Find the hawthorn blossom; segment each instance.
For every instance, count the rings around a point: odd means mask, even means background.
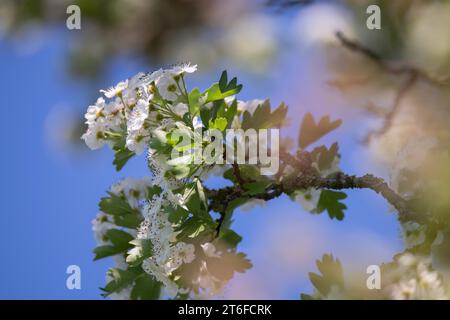
[[[124,90],[128,87],[128,80],[126,80],[121,82],[120,82],[115,86],[109,88],[105,90],[100,90],[100,92],[104,94],[107,98],[112,98],[116,96],[120,96]]]
[[[121,195],[122,194],[126,197],[127,201],[132,208],[138,208],[142,200],[146,198],[148,189],[151,185],[151,179],[148,177],[146,177],[141,179],[127,178],[120,181],[111,186],[111,192],[117,195]]]
[[[410,299],[419,300],[439,300],[448,298],[441,277],[436,271],[432,270],[431,261],[430,257],[417,256],[410,253],[406,253],[397,258],[398,267],[389,273],[387,276],[395,280],[386,287],[385,290],[390,298],[398,300],[412,300]]]
[[[321,190],[313,188],[309,188],[308,190],[303,191],[299,191],[296,193],[295,200],[297,202],[302,206],[305,211],[311,212],[315,209],[317,208],[318,202],[320,198]]]
[[[100,211],[92,221],[92,229],[94,233],[94,236],[98,245],[104,245],[108,243],[109,241],[106,237],[106,233],[107,231],[115,228],[115,225],[111,222],[106,214]]]
[[[100,124],[96,124],[91,126],[90,126],[87,131],[83,134],[81,138],[85,141],[86,145],[92,150],[100,149],[101,148],[106,144],[108,143],[107,138],[106,130],[105,126],[104,126]]]
[[[169,72],[175,75],[179,75],[185,73],[192,73],[196,71],[197,71],[197,65],[192,65],[191,67],[190,63],[183,63],[185,64],[180,64],[173,67]]]

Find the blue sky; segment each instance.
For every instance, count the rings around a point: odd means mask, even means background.
[[[97,85],[106,87],[149,67],[125,57],[112,62],[107,75],[94,85],[69,80],[64,70],[65,56],[68,45],[68,32],[51,32],[35,53],[22,54],[14,43],[0,39],[0,102],[3,122],[0,128],[3,148],[0,167],[2,171],[0,229],[0,249],[2,253],[0,268],[0,299],[98,299],[110,261],[93,262],[92,250],[95,246],[90,223],[97,211],[97,203],[110,184],[125,176],[141,177],[147,174],[144,157],[134,159],[123,172],[117,173],[111,164],[113,154],[108,150],[86,153],[70,151],[65,155],[49,146],[45,128],[49,112],[60,105],[80,110],[96,99]],[[315,271],[314,260],[321,257],[323,253],[331,252],[340,257],[344,265],[351,265],[353,260],[362,261],[362,272],[365,263],[379,263],[387,260],[401,246],[394,214],[389,214],[387,206],[381,198],[370,191],[351,191],[346,202],[348,208],[344,222],[331,221],[326,215],[316,216],[303,212],[300,206],[284,198],[273,201],[264,208],[257,208],[249,213],[236,212],[234,227],[245,238],[240,248],[248,254],[255,266],[249,273],[235,278],[231,284],[235,289],[248,281],[261,290],[255,298],[297,298],[299,293],[311,290],[306,271]],[[313,61],[314,52],[306,51],[286,53],[276,63],[274,74],[262,76],[251,75],[225,62],[217,68],[193,77],[192,82],[203,88],[216,79],[222,69],[227,68],[230,74],[237,75],[245,86],[240,99],[272,97],[275,102],[286,100],[291,107],[290,116],[292,122],[298,124],[304,112],[309,111],[318,114],[332,110],[315,110],[317,93],[311,87],[319,81]],[[353,124],[343,125],[338,136],[324,142],[331,142],[337,139],[342,143],[343,170],[360,173],[367,167],[358,164],[361,146],[355,142],[358,135]],[[82,290],[67,290],[65,269],[72,264],[80,265],[82,274]],[[282,237],[280,241],[292,251],[304,252],[293,260],[280,253],[287,248],[272,246],[272,237]],[[292,84],[304,83],[299,90]],[[242,293],[236,297],[249,297]],[[292,262],[294,267],[285,267]]]

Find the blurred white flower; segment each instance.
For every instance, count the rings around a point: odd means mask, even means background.
[[[305,191],[298,191],[295,197],[295,201],[299,203],[304,209],[306,211],[311,212],[315,209],[316,209],[320,196],[321,192],[321,190],[313,188],[311,188]]]

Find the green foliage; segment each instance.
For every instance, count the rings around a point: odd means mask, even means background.
[[[242,88],[242,84],[237,85],[237,78],[235,77],[228,83],[228,79],[227,72],[224,70],[221,76],[219,82],[214,84],[204,92],[206,99],[205,103],[221,100],[227,97],[238,94]]]
[[[132,267],[125,270],[116,268],[112,268],[108,271],[108,275],[111,279],[104,288],[100,289],[105,292],[101,296],[106,297],[114,293],[119,292],[131,286],[132,286],[131,293],[131,299],[138,300],[150,300],[159,298],[162,285],[151,276],[147,274],[139,267]]]
[[[94,261],[97,260],[108,257],[113,256],[119,254],[124,251],[120,248],[116,248],[115,246],[109,245],[102,245],[104,246],[99,246],[94,249],[93,252],[95,254]]]
[[[332,166],[333,162],[336,157],[339,157],[338,150],[338,145],[335,141],[332,145],[328,150],[326,146],[320,146],[315,148],[311,153],[312,160],[313,159],[314,159],[318,166],[319,170],[324,170],[328,169]]]
[[[210,217],[208,211],[208,205],[206,197],[202,183],[199,179],[195,179],[195,181],[186,185],[185,192],[183,198],[185,199],[185,203],[187,208],[192,215],[206,219]]]
[[[261,175],[259,168],[257,166],[253,165],[241,164],[243,165],[239,165],[239,170],[241,178],[248,184],[254,182],[259,182],[268,184],[270,180],[267,176]],[[223,177],[228,180],[229,180],[234,183],[237,183],[237,180],[235,174],[234,176],[233,168],[227,169],[224,173]]]
[[[214,120],[215,121],[209,120],[209,128],[212,129],[216,129],[220,131],[224,131],[227,127],[228,121],[227,123],[227,119],[223,117],[219,117]]]
[[[126,127],[122,126],[120,131],[116,133],[113,133],[107,136],[114,142],[112,148],[114,152],[114,157],[113,164],[117,170],[115,171],[120,171],[125,165],[135,154],[135,153],[129,150],[126,146]]]
[[[147,239],[135,239],[131,241],[130,240],[129,244],[135,247],[132,250],[128,251],[128,254],[126,258],[126,262],[131,266],[138,266],[147,258],[152,256],[153,252],[153,248],[151,240]]]
[[[203,123],[207,128],[211,128],[218,129],[222,131],[226,128],[230,127],[233,120],[237,113],[237,103],[236,99],[229,103],[225,103],[224,99],[220,99],[200,106],[200,116]],[[217,123],[217,119],[220,119]]]
[[[115,292],[118,292],[133,284],[134,280],[138,277],[140,273],[138,268],[129,268],[128,270],[124,270],[116,268],[112,268],[108,271],[108,275],[111,279],[104,288],[100,288],[105,293],[101,295],[105,297]]]
[[[202,96],[202,95],[199,89],[197,87],[190,92],[188,96],[189,112],[191,115],[195,115],[199,113],[200,107],[200,100]]]
[[[334,130],[340,126],[342,122],[341,120],[337,120],[330,122],[329,116],[323,116],[316,125],[313,115],[310,113],[308,113],[304,116],[302,124],[300,128],[299,137],[299,141],[298,143],[299,147],[303,149],[318,140],[325,135]]]
[[[287,113],[287,107],[284,103],[280,104],[278,108],[271,112],[271,108],[269,100],[265,100],[262,104],[258,105],[252,115],[249,111],[244,111],[242,125],[242,129],[246,130],[251,128],[258,129],[279,128],[283,126],[286,120],[285,120]]]
[[[206,219],[199,217],[191,217],[186,220],[178,227],[174,230],[181,232],[177,235],[177,239],[181,241],[186,241],[190,239],[195,238],[206,232],[210,233],[215,229],[211,219]]]
[[[320,274],[310,272],[309,275],[310,280],[318,292],[323,296],[325,296],[329,294],[332,287],[336,287],[341,289],[344,288],[344,283],[343,272],[341,264],[339,259],[334,260],[333,255],[324,254],[321,260],[317,260],[316,264]],[[301,297],[303,300],[314,299],[312,295],[302,294]]]
[[[329,217],[332,219],[336,218],[338,220],[342,220],[344,217],[344,210],[348,207],[344,204],[339,201],[346,198],[347,196],[344,192],[340,192],[329,190],[322,190],[320,196],[317,206],[315,210],[316,213],[321,213],[326,210],[327,210]]]
[[[228,229],[222,228],[219,236],[219,240],[223,241],[226,244],[231,248],[236,248],[238,244],[242,241],[242,237],[234,231],[230,229]]]
[[[252,196],[263,193],[270,184],[270,181],[255,181],[257,182],[252,182],[244,184],[243,187],[247,192],[245,193],[248,194],[250,196]]]
[[[138,227],[142,220],[139,210],[132,208],[123,196],[119,196],[113,193],[109,192],[109,196],[102,198],[99,204],[99,208],[103,213],[109,214],[113,216],[114,223],[118,226],[134,229]]]
[[[124,231],[117,229],[111,229],[106,232],[106,237],[111,243],[110,245],[106,245],[100,246],[94,249],[95,256],[94,260],[96,260],[126,252],[126,251],[132,247],[130,243],[134,238],[128,233]]]
[[[135,280],[135,284],[131,292],[130,298],[134,300],[155,300],[160,297],[161,287],[161,283],[155,280],[155,278],[147,274],[143,274]]]

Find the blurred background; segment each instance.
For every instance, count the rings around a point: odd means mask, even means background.
[[[401,0],[383,1],[218,0],[0,0],[0,101],[3,123],[0,127],[3,144],[0,168],[2,172],[0,230],[0,299],[98,299],[110,261],[93,262],[94,239],[91,230],[91,222],[98,210],[98,202],[112,183],[126,176],[139,178],[148,174],[144,156],[135,158],[118,174],[112,165],[113,153],[106,149],[90,152],[80,139],[84,126],[83,115],[88,105],[96,101],[99,91],[137,73],[188,61],[199,66],[199,71],[188,79],[188,87],[207,88],[225,69],[245,86],[238,99],[270,98],[274,105],[284,101],[289,105],[290,126],[282,134],[295,139],[303,115],[307,112],[344,119],[343,126],[323,141],[328,144],[338,140],[342,156],[341,169],[350,174],[374,173],[390,181],[402,147],[412,141],[433,137],[448,141],[450,110],[448,78],[450,71],[450,1]],[[250,211],[236,213],[234,227],[244,237],[239,249],[247,253],[255,266],[246,273],[235,276],[221,297],[256,299],[298,299],[300,293],[313,290],[306,273],[316,270],[315,261],[327,252],[340,258],[347,276],[364,279],[367,266],[389,261],[404,245],[396,215],[382,198],[367,190],[348,191],[346,218],[342,221],[331,220],[325,215],[313,215],[303,211],[300,205],[282,197]],[[382,30],[369,30],[366,26],[368,4],[378,4],[382,10]],[[66,285],[66,267],[73,264],[81,266],[81,290],[67,290]],[[81,30],[68,30],[66,9],[71,3],[81,7]],[[221,180],[209,182],[220,187]]]

